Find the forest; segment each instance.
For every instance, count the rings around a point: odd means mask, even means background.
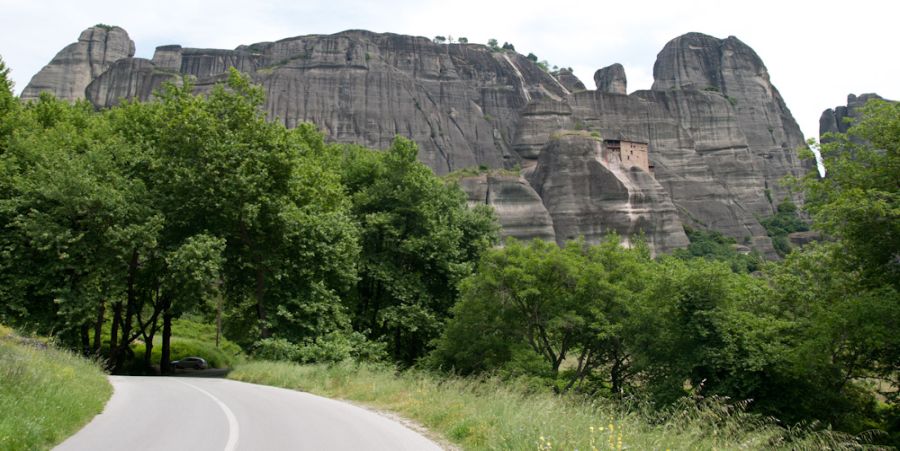
[[[311,123],[289,129],[261,112],[263,91],[234,69],[226,82],[198,95],[189,80],[165,86],[150,102],[129,102],[100,112],[87,102],[67,103],[46,95],[31,103],[15,98],[7,70],[0,60],[0,323],[29,333],[51,336],[62,346],[98,359],[114,374],[168,373],[176,324],[214,324],[250,358],[310,363],[373,362],[455,376],[494,376],[544,392],[614,400],[639,399],[661,406],[714,396],[745,404],[751,413],[777,418],[783,425],[814,424],[853,434],[871,431],[874,443],[900,444],[900,103],[870,101],[848,134],[831,136],[818,146],[828,174],[823,178],[813,171],[801,180],[787,180],[803,201],[798,206],[784,199],[772,218],[762,218],[784,260],[770,262],[736,252],[730,239],[704,231],[688,231],[691,248],[655,257],[643,243],[624,248],[615,234],[599,244],[500,241],[497,220],[488,206],[469,208],[452,175],[442,179],[417,160],[416,144],[400,136],[383,151],[327,142]],[[810,227],[823,238],[802,247],[791,247],[785,233]]]

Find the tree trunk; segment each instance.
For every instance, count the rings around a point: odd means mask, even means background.
[[[153,338],[156,332],[149,334],[149,337],[145,336],[145,352],[143,361],[144,367],[148,371],[152,369],[152,360]]]
[[[613,345],[613,362],[610,373],[611,381],[611,389],[614,394],[620,394],[622,393],[627,371],[626,361],[628,357],[627,353],[623,349],[622,343],[620,339],[616,338]]]
[[[617,354],[613,360],[613,364],[610,372],[611,380],[611,389],[612,393],[616,394],[620,394],[622,390],[621,383],[621,364],[619,360]]]
[[[104,322],[105,308],[106,300],[101,300],[98,309],[96,322],[94,326],[93,349],[93,354],[100,357],[100,353],[102,345],[102,327]]]
[[[171,331],[172,316],[174,316],[167,312],[163,316],[163,330],[161,354],[160,367],[162,375],[169,374],[171,371],[170,345]]]
[[[109,352],[107,365],[115,365],[119,353],[118,346],[118,336],[121,319],[122,307],[122,302],[115,302],[113,305],[112,322],[110,336]]]
[[[90,337],[89,335],[90,331],[90,327],[89,323],[84,323],[80,328],[80,334],[81,344],[83,355],[88,356],[91,354]]]
[[[264,339],[270,337],[270,333],[267,321],[267,312],[264,304],[265,284],[265,273],[261,263],[257,258],[256,279],[255,293],[257,311],[260,328],[260,338]]]
[[[216,348],[218,349],[220,345],[220,341],[222,324],[222,298],[220,294],[217,299],[217,304],[216,327]]]
[[[128,273],[126,285],[126,304],[124,320],[122,322],[122,336],[123,340],[119,348],[116,352],[115,367],[115,371],[121,370],[124,364],[125,355],[133,355],[129,346],[131,344],[126,342],[132,334],[132,325],[137,303],[135,287],[135,281],[137,274],[139,259],[138,251],[134,249],[128,267]]]

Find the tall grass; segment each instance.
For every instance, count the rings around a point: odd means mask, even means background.
[[[514,384],[494,379],[480,380],[441,377],[417,371],[396,372],[390,368],[346,363],[332,366],[295,364],[279,362],[252,362],[238,366],[228,377],[233,379],[305,391],[325,396],[350,400],[394,412],[415,420],[464,449],[481,450],[571,449],[586,450],[701,450],[724,449],[859,449],[853,438],[826,431],[814,432],[803,429],[787,430],[776,425],[773,420],[746,413],[740,408],[715,399],[697,403],[692,401],[656,412],[646,406],[614,404],[600,400],[591,402],[527,390]]]
[[[191,356],[198,356],[204,358],[211,368],[229,368],[244,360],[244,355],[239,345],[220,336],[220,345],[216,347],[216,332],[215,325],[202,322],[198,319],[185,317],[174,320],[171,342],[170,357],[171,361],[179,360]],[[145,371],[141,366],[145,352],[145,345],[141,342],[135,342],[132,346],[134,357],[130,373],[139,374]],[[154,338],[154,345],[151,352],[151,363],[157,365],[161,362],[162,342],[161,334],[157,334]]]
[[[113,389],[98,365],[79,356],[55,348],[45,340],[19,337],[6,327],[0,326],[0,450],[25,450],[48,449],[81,428],[95,415],[101,412]]]

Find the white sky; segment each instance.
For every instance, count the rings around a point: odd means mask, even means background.
[[[431,37],[438,35],[466,36],[470,42],[484,43],[490,38],[511,42],[523,55],[531,52],[553,64],[573,68],[577,76],[592,90],[594,70],[616,62],[625,65],[629,92],[650,87],[655,56],[671,38],[694,30],[722,38],[732,34],[753,48],[767,65],[772,81],[779,90],[807,138],[818,135],[818,118],[824,109],[845,104],[847,93],[876,92],[886,98],[900,99],[900,40],[896,31],[900,2],[889,0],[821,0],[814,2],[760,0],[739,2],[707,0],[653,1],[638,0],[553,2],[466,0],[370,1],[360,0],[226,0],[210,1],[188,0],[0,0],[0,54],[12,71],[17,93],[61,48],[75,41],[82,30],[99,22],[126,28],[137,47],[137,56],[149,58],[157,45],[178,44],[188,47],[225,48],[307,34],[328,34],[354,28]]]

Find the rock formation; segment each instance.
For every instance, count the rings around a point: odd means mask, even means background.
[[[111,64],[123,58],[132,57],[135,52],[135,45],[123,28],[98,25],[84,30],[76,42],[64,48],[42,69],[31,80],[20,95],[23,100],[37,99],[41,92],[50,92],[58,98],[72,101],[85,98],[85,89],[91,81],[98,77],[109,68]]]
[[[182,79],[179,73],[171,70],[164,69],[148,60],[140,58],[123,58],[112,64],[109,69],[104,72],[90,83],[85,90],[85,97],[95,105],[111,106],[116,105],[123,99],[136,97],[147,100],[165,81],[180,84]]]
[[[821,136],[827,133],[846,133],[855,120],[859,117],[858,108],[863,106],[871,99],[886,100],[877,94],[873,93],[868,93],[857,96],[853,94],[849,94],[847,98],[847,104],[823,111],[819,121],[819,135]]]
[[[654,83],[652,89],[657,91],[680,90],[702,90],[720,94],[732,104],[738,127],[745,138],[747,149],[753,154],[754,172],[763,174],[765,189],[770,189],[770,196],[778,200],[788,196],[788,191],[777,182],[786,175],[798,175],[802,168],[795,150],[805,142],[798,126],[777,90],[771,83],[767,70],[762,61],[751,48],[733,36],[721,40],[698,33],[688,33],[669,42],[660,53],[654,66]],[[756,202],[757,206],[751,208],[754,213],[765,213],[762,203]]]
[[[536,165],[527,177],[545,204],[552,219],[558,243],[583,236],[588,242],[597,242],[610,232],[618,233],[626,241],[637,235],[643,235],[652,249],[661,252],[688,245],[688,241],[674,206],[667,192],[649,173],[636,169],[629,169],[614,163],[606,163],[601,157],[601,140],[585,132],[561,132],[553,135],[541,153]]]
[[[557,79],[568,91],[573,92],[585,90],[586,86],[574,74],[571,69],[565,68],[561,68],[556,76]]]
[[[627,94],[627,80],[624,68],[620,63],[614,64],[597,70],[594,75],[594,79],[597,91],[601,92],[624,95]]]
[[[186,75],[195,78],[196,89],[202,91],[221,81],[231,66],[248,74],[267,91],[266,113],[292,127],[303,120],[315,123],[331,140],[385,149],[397,133],[411,138],[420,146],[420,160],[440,174],[478,166],[502,170],[460,179],[471,201],[495,206],[506,236],[563,240],[583,234],[592,243],[611,230],[626,238],[641,232],[657,253],[688,244],[681,223],[718,230],[772,256],[775,252],[758,219],[773,214],[776,204],[791,195],[779,180],[802,171],[795,150],[805,140],[757,54],[735,37],[720,39],[693,32],[670,41],[657,57],[652,89],[628,94],[624,68],[617,63],[595,72],[596,91],[589,91],[568,69],[553,76],[520,54],[476,44],[437,44],[426,38],[352,30],[330,35],[311,35],[241,46],[233,50],[193,49],[175,45],[158,47],[152,60],[132,58],[133,46],[101,60],[86,56],[80,59],[98,64],[94,72],[71,56],[59,56],[33,80],[26,93],[77,91],[67,68],[87,78],[80,88],[97,107],[112,106],[122,98],[148,99],[161,83]],[[634,142],[647,149],[649,163],[642,169],[613,165],[596,153],[607,142]],[[100,29],[92,28],[59,55],[91,54],[78,45],[99,40]],[[102,41],[109,48],[127,34],[114,27]],[[501,175],[517,167],[522,175]]]
[[[541,239],[552,242],[556,237],[552,218],[543,203],[541,198],[529,183],[522,176],[513,174],[490,173],[460,178],[459,184],[468,195],[470,205],[486,204],[493,207],[499,219],[501,227],[501,238],[511,236],[521,240]]]

